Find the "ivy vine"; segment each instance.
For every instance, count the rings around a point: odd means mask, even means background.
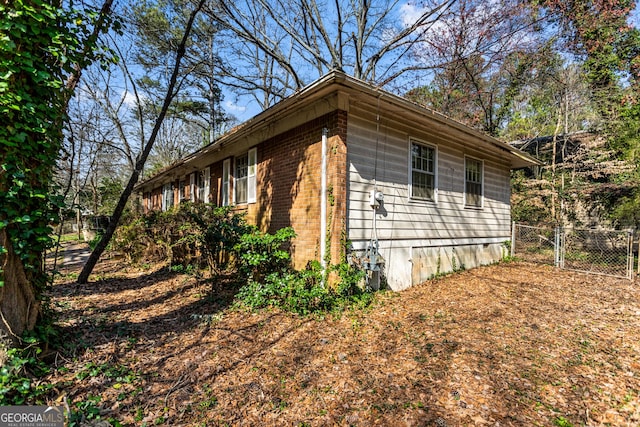
[[[94,60],[108,57],[108,51],[97,50],[94,24],[99,13],[95,11],[65,10],[50,2],[39,0],[10,0],[0,4],[0,73],[0,144],[3,148],[0,169],[0,230],[5,230],[12,247],[21,260],[30,281],[39,296],[44,289],[47,282],[42,263],[43,252],[51,245],[51,226],[55,223],[62,200],[52,189],[53,172],[62,145],[66,106],[71,93],[64,82]],[[0,286],[4,285],[5,274],[0,270]],[[0,256],[8,251],[0,246]]]

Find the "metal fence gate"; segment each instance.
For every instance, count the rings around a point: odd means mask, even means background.
[[[555,238],[554,230],[550,228],[529,226],[520,224],[514,222],[512,230],[511,251],[511,256],[519,256],[530,261],[549,264],[555,264],[555,249],[557,245]]]
[[[564,269],[595,274],[626,278],[632,280],[634,276],[633,231],[629,230],[607,230],[564,228],[535,227],[514,223],[512,229],[511,255],[521,257],[529,261],[551,264]]]

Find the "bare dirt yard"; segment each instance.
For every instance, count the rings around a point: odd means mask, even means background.
[[[371,307],[318,317],[301,317],[274,310],[255,313],[245,312],[231,306],[235,289],[222,280],[207,280],[163,269],[121,270],[107,261],[88,286],[79,286],[70,280],[55,284],[51,298],[63,328],[65,348],[56,355],[55,368],[46,380],[56,384],[52,399],[82,413],[91,426],[99,419],[121,426],[373,426],[640,426],[640,286],[629,281],[556,270],[550,266],[516,262],[485,267],[450,275],[399,293],[381,292]]]

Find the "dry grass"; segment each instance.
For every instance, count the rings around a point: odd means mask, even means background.
[[[304,318],[276,311],[253,314],[228,308],[234,291],[222,281],[213,283],[167,272],[119,273],[79,288],[68,282],[54,286],[53,302],[60,308],[61,321],[68,334],[66,355],[58,360],[60,368],[48,378],[58,384],[59,397],[74,406],[91,404],[102,411],[100,417],[116,419],[123,425],[213,426],[218,425],[259,426],[399,425],[414,426],[563,426],[640,426],[640,299],[637,286],[629,281],[558,271],[550,267],[524,263],[511,263],[475,269],[428,282],[401,293],[382,293],[372,308],[317,318]]]

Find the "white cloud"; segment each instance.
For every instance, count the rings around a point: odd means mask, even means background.
[[[406,3],[401,6],[399,11],[402,25],[403,27],[407,27],[412,25],[426,10],[425,8],[418,8],[415,4],[411,3]]]
[[[246,112],[247,108],[248,107],[226,100],[224,103],[225,110],[235,115],[240,115]]]
[[[421,6],[417,6],[413,1],[400,6],[399,13],[400,17],[399,21],[404,29],[412,25],[426,13],[430,11],[435,7],[435,3],[426,2]],[[424,35],[427,37],[431,34],[437,34],[446,30],[447,24],[452,18],[451,16],[444,16],[430,23],[429,26]],[[435,19],[438,14],[430,16],[429,20]]]
[[[137,100],[134,94],[128,91],[123,91],[121,94],[121,98],[122,102],[130,108],[135,108],[137,104]]]

